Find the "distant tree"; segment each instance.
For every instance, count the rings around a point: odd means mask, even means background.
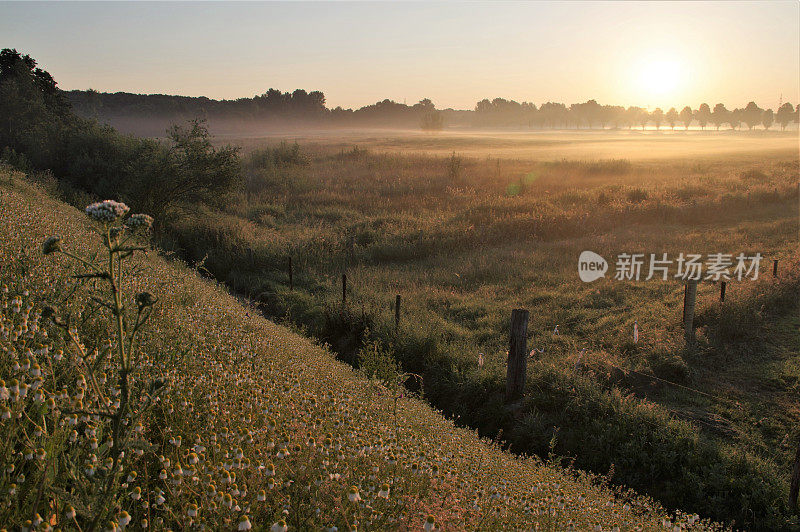
[[[793,118],[794,112],[792,104],[787,102],[780,106],[777,112],[776,117],[777,121],[780,125],[782,130],[783,130],[793,121],[794,117]]]
[[[690,127],[691,122],[693,118],[693,112],[691,107],[687,106],[682,109],[679,115],[680,119],[683,123],[686,130]]]
[[[741,125],[742,121],[743,109],[737,108],[738,109],[731,110],[728,114],[727,120],[733,130],[737,130]]]
[[[769,130],[772,125],[773,125],[774,121],[774,114],[772,109],[766,109],[762,114],[761,122],[765,130]]]
[[[727,123],[730,113],[722,103],[716,104],[712,113],[711,112],[710,120],[715,126],[718,131],[722,123]]]
[[[442,130],[444,125],[444,119],[443,115],[440,111],[433,109],[423,113],[420,120],[420,127],[423,131],[432,132]]]
[[[633,107],[628,109],[631,111],[635,118],[634,122],[640,124],[643,131],[647,125],[650,121],[650,115],[646,109],[638,107]]]
[[[711,111],[709,105],[703,102],[695,113],[695,117],[699,124],[702,130],[704,129],[711,119]]]
[[[749,130],[751,130],[757,125],[761,123],[763,111],[758,105],[751,101],[747,105],[743,110],[741,114],[741,120],[747,125]]]
[[[664,112],[660,108],[656,108],[651,115],[652,120],[655,124],[657,131],[663,122],[664,118]]]
[[[679,114],[676,109],[673,107],[668,110],[665,116],[667,122],[673,131],[677,122],[679,119]]]

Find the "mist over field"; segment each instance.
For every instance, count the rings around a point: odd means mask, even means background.
[[[800,530],[800,128],[800,10],[796,3],[441,3],[123,3],[29,4],[0,3],[0,379],[0,530],[449,531]],[[743,26],[749,38],[730,39]]]

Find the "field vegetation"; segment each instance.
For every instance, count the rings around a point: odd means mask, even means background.
[[[377,349],[361,352],[365,367],[382,369],[367,375],[335,360],[331,352],[259,316],[255,308],[240,304],[219,284],[205,280],[184,265],[147,252],[147,217],[127,215],[127,205],[108,202],[87,208],[85,214],[55,200],[22,174],[3,167],[0,171],[0,427],[4,436],[0,482],[0,522],[20,530],[226,529],[233,530],[486,530],[535,528],[541,530],[653,530],[666,528],[720,529],[694,515],[668,514],[654,501],[608,487],[606,480],[534,458],[511,455],[495,443],[455,424],[397,385],[405,379]]]
[[[794,237],[797,233],[797,160],[790,152],[777,156],[658,161],[602,160],[541,161],[384,153],[362,148],[308,152],[285,142],[245,154],[246,194],[221,212],[206,212],[177,224],[164,244],[258,304],[267,314],[300,326],[302,331],[331,344],[343,359],[357,365],[359,348],[378,342],[404,369],[421,375],[426,398],[462,423],[501,437],[513,450],[544,455],[552,451],[581,468],[612,474],[615,481],[650,493],[669,505],[688,508],[750,526],[779,527],[797,435],[797,293],[800,288]],[[724,307],[718,304],[718,283],[706,282],[700,288],[697,350],[685,351],[681,326],[682,284],[678,281],[621,282],[609,278],[587,285],[577,278],[577,256],[588,248],[612,260],[618,253],[762,253],[765,257],[759,281],[730,283]],[[519,307],[531,310],[531,346],[537,350],[528,371],[528,392],[520,409],[512,412],[502,403],[510,310]],[[393,305],[396,293],[402,296],[400,327],[395,327]],[[340,276],[348,277],[348,304],[342,308]],[[288,257],[292,257],[294,290],[288,286]],[[778,278],[770,276],[773,258],[782,265]],[[640,341],[633,343],[634,321],[640,330]]]
[[[798,297],[800,274],[796,247],[799,160],[795,132],[586,132],[582,134],[466,134],[369,136],[357,145],[340,133],[307,141],[226,138],[213,144],[202,121],[171,130],[169,139],[155,140],[125,136],[72,114],[50,76],[23,57],[4,54],[0,90],[15,99],[4,99],[0,135],[5,163],[29,172],[29,181],[77,207],[108,196],[155,215],[154,238],[166,255],[184,259],[197,271],[220,282],[263,313],[326,345],[340,358],[382,382],[381,401],[404,394],[398,383],[417,393],[457,424],[494,439],[500,447],[602,475],[612,485],[636,489],[665,504],[750,529],[784,529],[798,524],[787,502],[792,459],[798,438]],[[685,349],[680,322],[683,286],[678,280],[619,281],[609,277],[585,285],[577,277],[577,257],[583,250],[593,250],[612,262],[619,253],[726,253],[764,256],[759,279],[729,283],[725,304],[718,304],[718,283],[704,282],[699,289],[696,348]],[[265,341],[260,331],[211,313],[220,321],[201,321],[199,327],[239,343],[239,349],[205,347],[223,358],[175,358],[170,379],[185,365],[205,376],[211,367],[236,367],[223,381],[226,393],[239,385],[269,391],[235,400],[245,407],[286,395],[297,402],[294,349],[278,348],[279,362],[260,361],[279,373],[286,364],[290,385],[272,382],[277,373],[259,373],[248,346]],[[522,401],[510,406],[502,400],[510,309],[525,308],[531,312],[527,385]],[[35,218],[31,206],[24,217],[10,217],[7,262],[27,261],[16,270],[4,270],[15,283],[36,263],[18,239],[42,232],[22,225]],[[175,323],[161,332],[154,351],[174,352],[188,331]],[[117,518],[107,497],[85,515]],[[453,527],[484,527],[483,517],[458,516]],[[209,522],[241,519],[242,515],[214,514]],[[398,326],[393,306],[397,294],[403,299]],[[342,302],[341,275],[348,278],[347,303]],[[771,275],[771,260],[779,260],[779,275]],[[353,515],[345,513],[338,522],[350,526]],[[114,442],[103,449],[114,461]],[[253,414],[243,422],[264,426]],[[364,411],[345,413],[349,421]]]

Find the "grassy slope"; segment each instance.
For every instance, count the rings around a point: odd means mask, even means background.
[[[597,524],[657,529],[664,514],[646,500],[629,498],[634,507],[623,509],[623,500],[586,479],[544,464],[535,459],[515,457],[451,423],[417,399],[401,398],[394,418],[391,398],[319,347],[285,329],[258,317],[218,286],[200,279],[193,271],[152,255],[140,262],[141,273],[129,280],[133,289],[145,288],[162,298],[143,347],[154,362],[138,378],[161,374],[170,378],[162,423],[149,420],[145,432],[158,445],[152,452],[179,462],[186,457],[165,441],[181,434],[184,442],[202,442],[209,447],[202,465],[216,479],[226,451],[240,446],[249,462],[237,472],[239,507],[248,512],[256,528],[268,526],[288,510],[287,522],[296,529],[338,525],[342,530],[357,517],[362,528],[420,528],[425,515],[431,512],[444,529],[495,529],[501,526],[517,528],[538,523],[546,529],[561,529],[571,521],[579,530]],[[3,174],[0,190],[0,279],[10,290],[10,297],[30,290],[29,300],[37,307],[63,294],[65,277],[70,271],[61,260],[44,260],[38,247],[49,234],[60,233],[69,247],[86,251],[92,246],[83,214],[48,197],[22,180],[22,176]],[[200,519],[215,528],[236,522],[238,514],[214,503],[219,498],[205,493],[205,478],[178,493],[168,481],[149,480],[169,493],[166,508],[153,509],[151,519],[186,525],[185,507],[192,500],[201,507]],[[266,502],[255,502],[255,494],[267,481],[255,465],[275,460],[279,487],[269,491]],[[101,344],[108,331],[91,319],[83,332],[87,345]],[[356,485],[375,512],[349,504],[345,498],[349,485]],[[289,458],[279,462],[265,443],[288,440],[292,452]],[[309,437],[321,443],[328,433],[340,453],[310,450]],[[386,482],[393,486],[388,502],[376,497],[370,487]],[[137,524],[149,512],[132,503],[127,509]],[[8,380],[12,370],[8,364],[13,352],[4,355],[0,375]],[[9,475],[2,476],[0,497],[7,500]],[[275,433],[266,430],[268,417],[278,422]],[[238,437],[248,432],[254,438],[250,444]],[[23,508],[32,501],[28,499],[12,501]],[[419,463],[422,473],[411,472],[411,463]],[[397,456],[397,466],[389,464],[387,455]],[[16,496],[26,493],[23,485]]]
[[[579,466],[605,472],[614,463],[617,480],[651,492],[672,506],[697,508],[752,526],[783,503],[792,452],[792,431],[800,416],[796,407],[797,349],[788,320],[798,305],[784,296],[796,292],[798,277],[792,237],[797,233],[797,157],[785,150],[774,156],[743,154],[653,162],[589,161],[463,160],[458,180],[449,176],[449,160],[354,151],[320,152],[308,167],[288,168],[263,180],[263,189],[214,219],[185,220],[185,233],[205,246],[178,243],[196,261],[207,255],[206,266],[220,279],[260,300],[268,311],[303,325],[348,357],[365,327],[392,347],[407,369],[426,374],[426,391],[437,406],[492,435],[501,430],[518,449],[546,454],[555,429],[560,426],[555,452],[575,457]],[[760,283],[730,283],[726,316],[715,316],[717,286],[706,282],[700,289],[699,352],[684,353],[680,323],[681,285],[677,282],[626,283],[604,280],[586,286],[575,278],[575,259],[583,249],[592,249],[609,258],[620,252],[668,252],[673,259],[679,252],[759,252],[782,259],[782,276],[776,287],[784,302],[763,314],[752,296],[773,285],[765,262]],[[532,413],[521,430],[517,421],[501,417],[492,399],[502,385],[509,310],[518,306],[531,309],[532,343],[546,352],[529,372]],[[608,363],[679,382],[711,394],[714,398],[645,378],[620,375]],[[337,311],[340,295],[339,274],[348,272],[352,315],[342,320]],[[583,363],[593,375],[580,387],[573,382],[572,368],[581,346],[591,348]],[[742,317],[754,334],[751,338],[711,338],[720,324],[736,330]],[[612,400],[598,392],[598,383],[663,405],[655,409],[647,402]],[[605,404],[604,428],[578,408],[572,413],[563,404]],[[403,325],[395,335],[391,307],[395,292],[403,295]],[[296,290],[290,293],[286,285],[285,254],[294,256]],[[638,446],[625,443],[627,418],[644,442]],[[679,455],[686,445],[696,453],[698,439],[709,453],[698,459]],[[481,373],[475,364],[478,350],[486,353],[487,365]],[[638,345],[630,340],[635,318],[642,334]],[[596,453],[582,439],[594,429]],[[669,420],[669,416],[691,420],[693,427]],[[512,190],[517,183],[526,183],[522,192]],[[549,333],[559,323],[560,337]]]

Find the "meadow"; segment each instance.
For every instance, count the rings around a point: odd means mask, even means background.
[[[150,249],[146,230],[150,220],[113,201],[93,204],[83,212],[54,199],[29,176],[0,167],[0,427],[4,436],[0,458],[0,522],[9,529],[30,530],[271,530],[427,530],[720,530],[719,526],[691,514],[666,512],[657,502],[608,485],[608,480],[534,458],[506,453],[498,443],[459,427],[413,395],[335,360],[333,353],[258,315],[257,310],[234,299],[221,284],[206,280],[179,261],[168,261]]]
[[[685,508],[740,526],[769,529],[787,526],[787,490],[798,433],[798,292],[800,285],[797,250],[798,155],[796,133],[620,132],[418,134],[321,132],[300,137],[217,139],[244,145],[245,192],[220,210],[203,209],[174,223],[161,243],[258,305],[265,314],[330,345],[340,358],[357,366],[378,358],[420,376],[407,384],[460,424],[474,428],[518,452],[557,457],[562,463],[608,475],[612,482],[648,493],[668,506]],[[577,256],[588,249],[610,259],[621,253],[700,253],[763,254],[760,279],[729,282],[725,304],[718,303],[719,284],[701,282],[696,320],[698,343],[694,349],[685,349],[681,321],[683,285],[679,280],[620,281],[609,277],[586,285],[577,278]],[[513,307],[530,310],[528,384],[521,408],[511,411],[502,403],[509,319]],[[341,305],[341,274],[348,278],[347,305]],[[395,327],[394,300],[402,297],[400,325]],[[771,263],[779,259],[779,276],[772,278]],[[292,258],[293,288],[288,279],[288,258]]]

